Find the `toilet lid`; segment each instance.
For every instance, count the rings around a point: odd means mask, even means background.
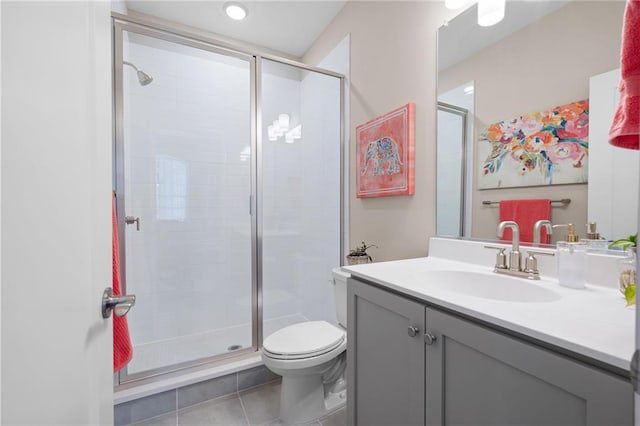
[[[263,343],[263,349],[272,354],[288,356],[306,356],[320,353],[324,353],[338,346],[345,340],[346,334],[343,330],[325,321],[310,321],[291,325],[279,330],[267,337]]]

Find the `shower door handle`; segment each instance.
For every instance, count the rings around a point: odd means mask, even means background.
[[[125,216],[125,222],[127,225],[136,224],[136,231],[140,231],[140,219],[139,217],[129,216]]]
[[[126,315],[135,303],[136,299],[136,295],[130,295],[114,296],[111,287],[107,287],[103,293],[101,309],[103,318],[109,318],[114,309],[116,317],[121,317]]]

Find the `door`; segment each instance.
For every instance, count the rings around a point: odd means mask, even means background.
[[[250,207],[252,192],[252,57],[240,54],[228,54],[211,46],[117,20],[115,27],[116,110],[117,114],[116,162],[119,225],[124,245],[121,255],[126,292],[137,295],[136,307],[128,317],[134,356],[119,378],[122,382],[197,364],[213,359],[257,350],[253,255],[255,243],[252,236],[253,216]]]
[[[1,254],[2,304],[1,309],[2,365],[2,424],[21,425],[110,425],[113,421],[112,319],[103,320],[100,310],[102,292],[111,282],[111,80],[110,3],[104,2],[2,2],[2,94],[1,209],[2,250]]]
[[[606,425],[631,425],[633,416],[633,404],[630,384],[627,380],[582,363],[427,307],[426,311],[427,333],[437,338],[426,346],[426,418],[429,425],[481,424],[486,425]]]
[[[424,342],[423,338],[424,324],[424,306],[418,303],[382,290],[350,278],[347,285],[348,293],[348,368],[348,393],[347,397],[348,423],[354,425],[372,426],[379,425],[424,425]]]

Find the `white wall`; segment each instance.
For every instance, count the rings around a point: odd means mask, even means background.
[[[375,261],[379,261],[424,256],[427,252],[428,238],[435,234],[435,199],[436,41],[436,29],[457,12],[444,9],[443,2],[398,2],[352,1],[347,4],[303,58],[306,63],[318,64],[334,46],[348,34],[350,35],[350,157],[355,159],[355,130],[356,126],[409,102],[416,102],[415,195],[367,199],[356,199],[354,168],[353,160],[349,169],[350,190],[350,246],[354,247],[363,240],[380,248],[369,250]]]

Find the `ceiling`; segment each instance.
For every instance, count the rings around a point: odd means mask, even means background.
[[[556,11],[567,4],[568,0],[540,0],[530,1],[506,1],[505,18],[495,26],[485,27],[477,26],[477,6],[475,3],[438,30],[438,70],[442,71],[468,57],[491,45],[547,15]]]
[[[268,1],[242,1],[248,10],[248,16],[242,21],[235,21],[227,17],[223,10],[223,1],[158,1],[141,0],[135,1],[127,0],[126,5],[128,10],[142,13],[173,21],[237,40],[263,47],[297,57],[302,57],[346,3],[346,0]]]

